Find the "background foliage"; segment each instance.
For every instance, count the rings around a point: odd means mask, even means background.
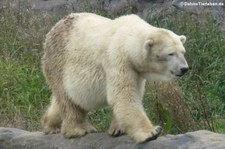
[[[210,15],[202,16],[191,15],[184,12],[178,12],[174,11],[170,14],[162,12],[149,18],[147,21],[151,24],[160,27],[166,28],[174,31],[178,34],[183,34],[187,36],[187,42],[185,45],[187,52],[186,57],[191,69],[188,74],[179,81],[174,83],[149,83],[146,88],[146,92],[144,100],[144,106],[149,117],[156,124],[161,124],[164,128],[164,133],[178,133],[200,129],[207,129],[219,132],[225,132],[225,73],[224,69],[225,63],[225,52],[224,31],[221,30]],[[49,30],[61,17],[45,13],[36,15],[31,12],[18,13],[18,10],[8,8],[1,11],[0,16],[0,126],[9,127],[16,127],[29,130],[41,130],[40,119],[49,102],[49,98],[51,94],[43,76],[40,64],[42,52],[42,43],[46,34]],[[99,131],[105,131],[109,127],[111,111],[109,107],[95,111],[89,113],[89,118]],[[95,12],[102,15],[107,16],[104,12],[93,10]],[[130,13],[130,9],[123,13]]]

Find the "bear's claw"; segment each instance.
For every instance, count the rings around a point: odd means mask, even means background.
[[[156,126],[155,130],[160,134],[162,131],[163,130],[161,126]]]
[[[151,132],[151,134],[143,143],[154,140],[156,140],[161,133],[162,131],[162,127],[160,126],[156,126],[155,129],[155,131]]]
[[[125,133],[121,130],[114,130],[111,134],[111,136],[116,137],[123,135]]]

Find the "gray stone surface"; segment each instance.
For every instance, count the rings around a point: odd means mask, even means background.
[[[133,140],[127,136],[123,136],[114,138],[105,133],[99,133],[89,134],[83,137],[74,139],[68,139],[64,138],[61,134],[45,135],[41,132],[30,132],[14,128],[6,128],[0,127],[0,149],[225,149],[225,134],[221,134],[215,133],[209,131],[203,130],[177,135],[168,135],[159,137],[157,140],[152,141],[141,144],[135,144]]]
[[[219,3],[223,3],[223,5],[207,6],[188,6],[183,3],[188,1],[184,0],[19,0],[15,0],[11,1],[7,0],[0,0],[0,11],[8,7],[12,8],[14,7],[19,10],[24,12],[38,12],[36,13],[44,12],[51,13],[59,15],[64,15],[73,12],[91,12],[101,14],[106,14],[109,16],[114,17],[122,15],[128,13],[133,13],[137,14],[143,18],[147,20],[153,16],[157,16],[160,14],[168,15],[172,15],[177,12],[185,12],[191,15],[195,15],[200,19],[204,16],[208,16],[208,14],[212,14],[213,18],[214,18],[217,25],[223,30],[225,29],[225,20],[224,22],[225,15],[224,11],[225,11],[225,0],[210,0],[211,3],[215,2]],[[192,0],[190,2],[194,3],[203,2],[207,2],[204,0]]]
[[[107,14],[107,16],[116,17],[128,13],[133,13],[137,14],[143,18],[143,19],[147,20],[153,16],[156,16],[160,14],[171,15],[175,13],[179,10],[188,13],[192,15],[195,14],[198,18],[202,18],[204,15],[206,16],[211,13],[216,23],[223,31],[225,27],[225,20],[224,22],[225,15],[224,11],[225,11],[225,0],[211,0],[210,3],[220,3],[224,5],[206,6],[200,6],[202,5],[197,6],[185,5],[186,0],[19,0],[15,0],[11,1],[7,0],[0,0],[0,13],[2,9],[15,7],[17,9],[23,12],[38,12],[36,13],[44,12],[51,13],[64,16],[66,14],[73,12],[85,12],[83,11],[101,14]],[[204,0],[191,0],[192,3],[207,2]]]

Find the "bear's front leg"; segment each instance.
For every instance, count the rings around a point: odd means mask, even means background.
[[[160,134],[162,130],[163,129],[159,126],[153,126],[152,124],[146,115],[141,104],[140,104],[136,102],[125,102],[125,104],[124,101],[119,102],[118,100],[119,103],[113,106],[113,111],[116,117],[117,121],[123,130],[130,136],[138,143],[140,143],[156,139]]]
[[[107,99],[109,104],[113,109],[114,119],[116,119],[117,120],[112,122],[118,124],[111,124],[111,128],[109,130],[115,129],[113,130],[118,130],[122,129],[138,143],[141,143],[147,141],[156,139],[159,135],[163,129],[159,126],[153,126],[146,114],[142,105],[143,87],[144,84],[142,79],[138,77],[138,75],[132,72],[127,71],[112,73],[114,71],[111,71],[111,74],[108,75],[107,82]],[[113,128],[117,126],[120,128]],[[112,131],[111,132],[112,136],[113,135]]]
[[[117,120],[115,116],[113,116],[110,127],[108,131],[109,134],[114,137],[117,137],[122,135],[126,133],[125,132],[124,130],[120,125]]]

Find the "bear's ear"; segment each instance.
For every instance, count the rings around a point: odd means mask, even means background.
[[[182,35],[180,37],[181,42],[184,44],[186,41],[186,36]]]
[[[144,44],[144,46],[146,50],[151,50],[149,49],[153,46],[154,42],[152,39],[148,39],[150,40],[146,40]]]

